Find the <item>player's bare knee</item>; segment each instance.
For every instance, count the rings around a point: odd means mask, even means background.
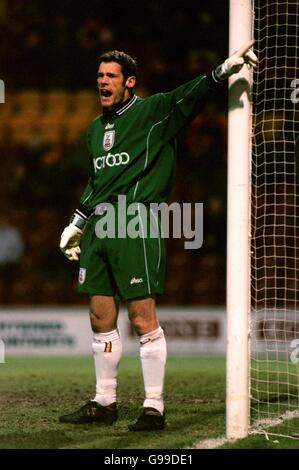
[[[107,296],[92,296],[90,302],[90,319],[91,325],[93,332],[97,333],[101,333],[108,332],[114,330],[117,326],[118,307],[118,303],[111,297]]]
[[[129,318],[135,331],[138,335],[142,335],[147,333],[157,328],[158,326],[158,322],[156,318],[151,315],[147,315],[143,313],[145,312],[130,311],[129,314]]]
[[[131,316],[131,322],[134,329],[137,334],[140,335],[142,334],[144,330],[147,326],[145,320],[140,317],[137,316],[133,318]]]
[[[108,316],[107,317],[104,313],[93,311],[95,310],[90,310],[90,317],[91,327],[93,331],[93,332],[98,333],[104,332],[111,331],[116,328],[116,326],[115,321]]]
[[[100,332],[101,327],[101,323],[102,323],[101,319],[94,311],[90,310],[90,319],[91,325],[93,332]]]

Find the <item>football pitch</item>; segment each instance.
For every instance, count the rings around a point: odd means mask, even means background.
[[[109,427],[96,424],[76,426],[58,423],[59,415],[77,408],[93,396],[95,380],[92,357],[26,357],[20,358],[6,357],[6,362],[0,365],[0,404],[1,416],[0,449],[170,449],[201,448],[199,444],[208,439],[225,437],[225,358],[191,357],[168,357],[165,384],[165,403],[167,415],[167,426],[165,430],[151,433],[144,432],[134,433],[128,431],[127,426],[140,412],[143,399],[142,379],[139,359],[134,357],[126,357],[122,359],[119,371],[118,400],[119,418],[116,423]],[[283,438],[268,441],[264,436],[256,435],[235,442],[223,444],[221,448],[299,448],[299,441]]]

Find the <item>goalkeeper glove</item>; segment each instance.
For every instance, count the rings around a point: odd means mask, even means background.
[[[212,72],[213,78],[217,81],[221,81],[227,79],[231,75],[240,71],[245,63],[254,69],[257,67],[258,60],[257,57],[251,49],[250,51],[251,46],[254,44],[254,40],[250,40],[245,44],[231,56],[228,58]]]
[[[79,261],[79,255],[81,251],[80,246],[80,242],[83,231],[77,227],[71,222],[63,231],[61,236],[60,245],[61,250],[69,260]]]
[[[60,245],[60,249],[69,260],[74,261],[78,261],[81,251],[80,247],[80,243],[83,231],[87,218],[84,214],[84,219],[82,213],[78,214],[78,209],[72,217],[70,223],[63,231],[61,235]]]

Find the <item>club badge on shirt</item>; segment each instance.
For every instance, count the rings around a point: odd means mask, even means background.
[[[86,278],[86,268],[80,268],[79,273],[79,279],[78,279],[80,284],[83,284],[85,282]]]
[[[113,147],[115,139],[115,130],[111,130],[104,133],[103,142],[103,146],[104,150],[108,151]]]

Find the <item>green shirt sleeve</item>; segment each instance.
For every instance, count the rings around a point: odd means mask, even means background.
[[[182,85],[170,92],[166,93],[162,93],[155,95],[156,99],[156,115],[159,116],[159,121],[158,132],[163,140],[168,141],[174,139],[179,131],[198,114],[202,102],[202,98],[209,92],[215,90],[222,85],[214,81],[210,73],[198,77]]]

